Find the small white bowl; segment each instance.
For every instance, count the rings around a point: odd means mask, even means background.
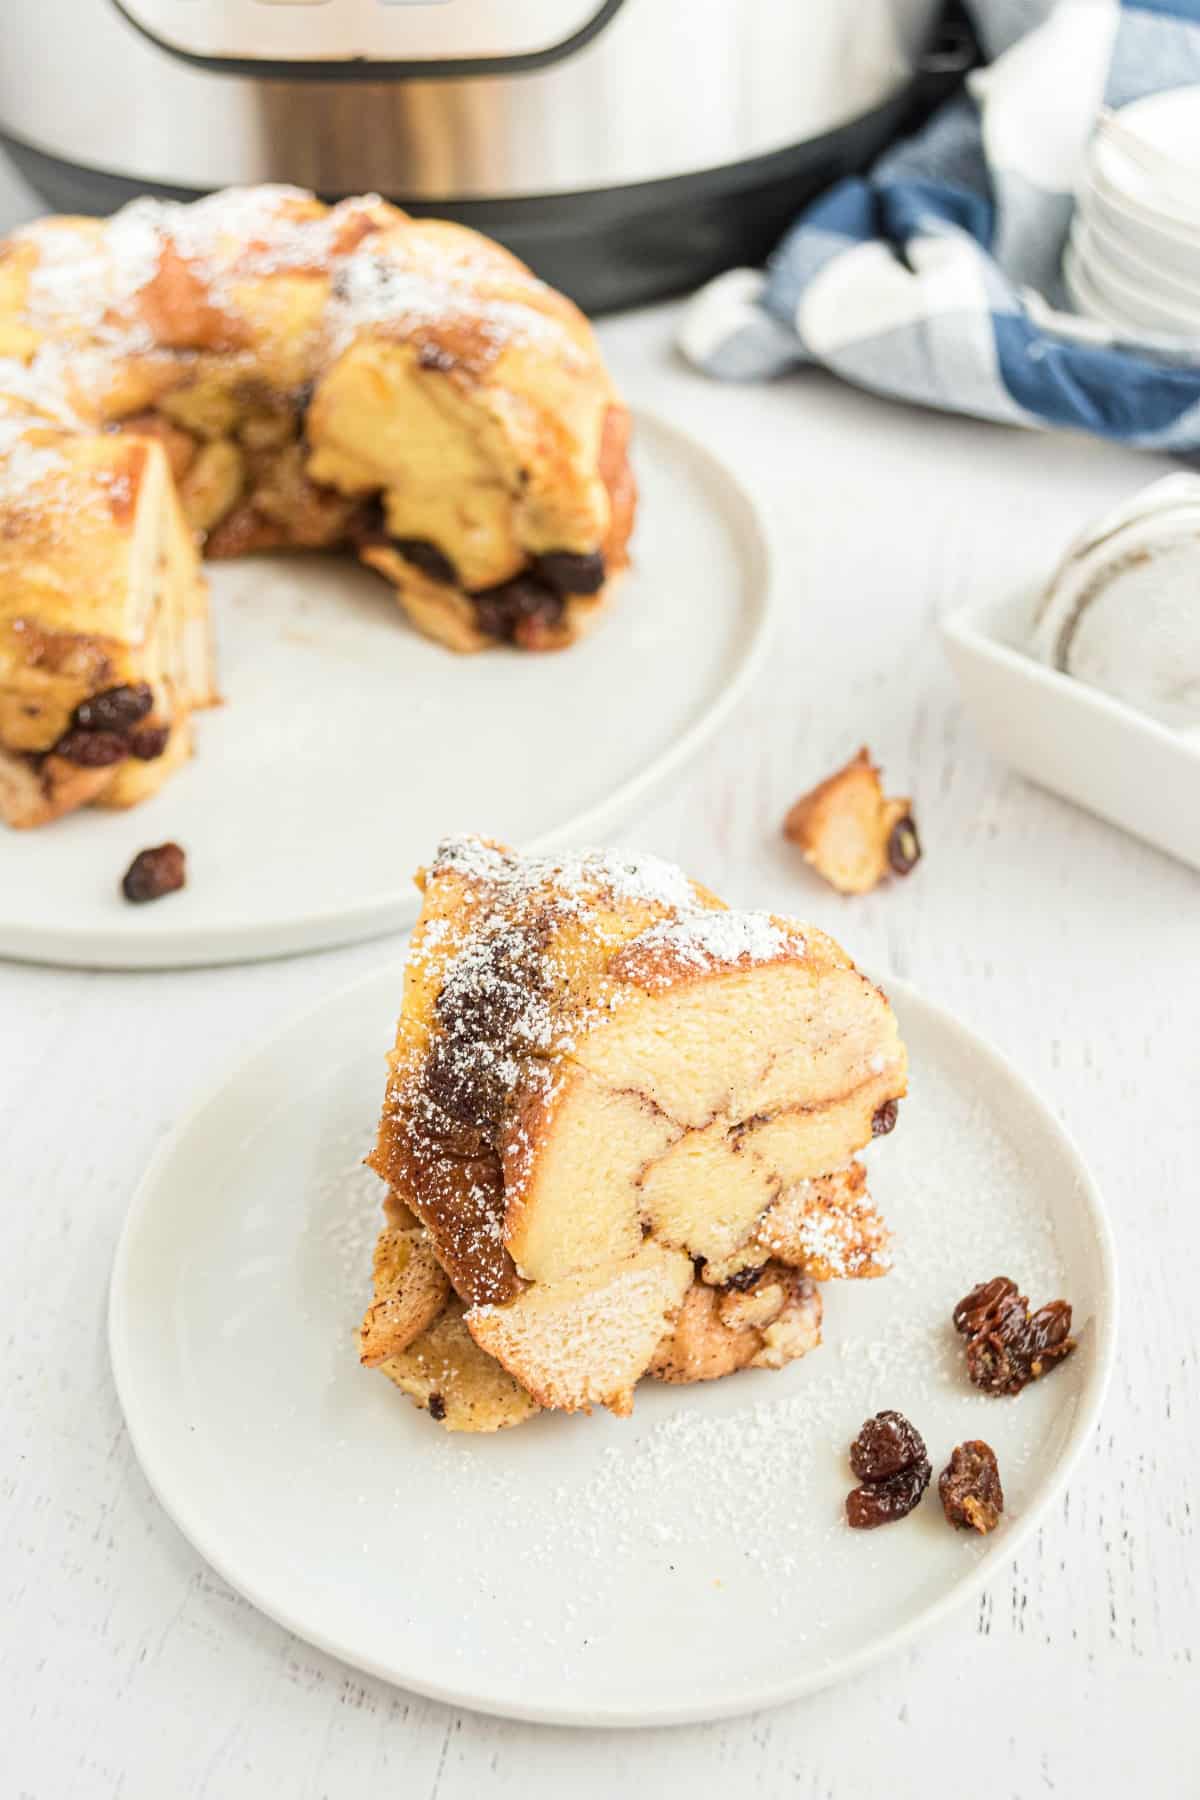
[[[944,648],[978,727],[994,753],[1026,777],[1150,843],[1196,869],[1200,869],[1200,734],[1172,729],[1079,680],[1038,663],[1027,649],[1039,590],[1033,590],[956,610],[941,625]]]

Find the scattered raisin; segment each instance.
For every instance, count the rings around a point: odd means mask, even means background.
[[[952,1315],[955,1328],[967,1339],[966,1356],[968,1373],[972,1383],[990,1394],[1017,1395],[1030,1382],[1041,1378],[1072,1352],[1076,1343],[1070,1336],[1073,1308],[1063,1299],[1052,1301],[1030,1316],[1027,1300],[1010,1278],[998,1277],[977,1286],[957,1304]]]
[[[121,885],[124,896],[130,902],[141,903],[153,900],[184,887],[186,878],[186,855],[178,844],[169,842],[139,852],[126,872]]]
[[[872,1118],[872,1136],[877,1137],[889,1134],[895,1127],[898,1115],[898,1101],[890,1098],[877,1108]]]
[[[921,1435],[901,1413],[887,1410],[866,1421],[850,1448],[850,1462],[862,1484],[846,1496],[846,1517],[851,1529],[872,1529],[905,1517],[917,1506],[931,1478],[931,1467]]]
[[[586,553],[550,551],[535,558],[536,573],[559,595],[591,595],[597,593],[603,585],[606,573],[603,555],[598,551]]]
[[[152,711],[154,700],[149,684],[142,682],[138,684],[115,686],[91,696],[77,706],[73,719],[74,726],[85,732],[127,734]]]
[[[946,1519],[953,1526],[986,1534],[995,1528],[1003,1511],[1004,1499],[995,1453],[985,1441],[972,1440],[956,1447],[947,1466],[939,1478],[939,1493]]]
[[[428,1399],[428,1411],[434,1420],[440,1422],[446,1418],[446,1404],[442,1395],[438,1392],[432,1392]]]
[[[893,872],[899,876],[908,875],[921,859],[922,852],[915,822],[911,815],[907,815],[896,822],[889,835],[886,848],[888,862]]]
[[[128,739],[129,753],[141,761],[154,761],[164,753],[170,736],[170,728],[166,726],[148,726],[131,732]]]
[[[453,586],[458,584],[458,571],[452,560],[435,544],[429,540],[412,537],[403,537],[390,540],[393,546],[405,560],[430,579],[440,584]]]
[[[1018,1287],[1009,1277],[998,1277],[976,1286],[955,1306],[952,1316],[954,1327],[961,1335],[972,1336],[979,1332],[999,1307],[1014,1298],[1019,1299]]]
[[[850,1461],[854,1474],[862,1481],[874,1481],[889,1477],[926,1459],[926,1447],[919,1432],[901,1413],[889,1410],[880,1413],[865,1422],[850,1448]]]
[[[747,1292],[753,1289],[763,1272],[765,1264],[742,1269],[733,1274],[722,1284],[722,1288],[743,1292]]]
[[[919,1503],[931,1478],[931,1465],[927,1459],[882,1481],[864,1483],[850,1492],[846,1500],[846,1514],[849,1527],[858,1530],[867,1530],[899,1520],[913,1511]]]
[[[112,766],[124,760],[130,754],[127,738],[112,731],[97,731],[74,728],[67,731],[52,748],[54,754],[79,767],[95,769]]]

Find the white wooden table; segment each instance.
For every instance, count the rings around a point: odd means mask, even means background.
[[[420,1800],[706,1794],[828,1796],[1107,1794],[1197,1795],[1200,1628],[1200,1330],[1195,1290],[1200,1270],[1200,878],[1010,775],[983,751],[963,713],[932,628],[939,611],[1036,573],[1084,518],[1159,471],[1153,460],[1077,439],[1027,435],[888,405],[809,374],[761,391],[714,386],[684,370],[671,352],[672,308],[606,324],[605,344],[626,390],[704,436],[756,491],[776,535],[786,620],[770,669],[736,722],[624,839],[679,860],[735,902],[801,913],[835,932],[858,958],[911,979],[999,1044],[1043,1090],[1083,1145],[1110,1200],[1123,1278],[1123,1351],[1103,1426],[1055,1518],[974,1609],[855,1684],[764,1715],[705,1728],[611,1735],[527,1727],[454,1712],[360,1676],[284,1633],[227,1590],[159,1512],[131,1454],[109,1376],[103,1325],[109,1262],[128,1199],[152,1150],[195,1092],[281,1021],[396,952],[387,941],[275,964],[178,974],[107,975],[0,964],[0,1311],[5,1349],[0,1397],[0,1794],[48,1800],[248,1800],[382,1794]],[[812,882],[777,832],[787,802],[865,739],[916,802],[927,858],[910,881],[848,903]],[[0,195],[0,223],[31,207],[11,179]]]

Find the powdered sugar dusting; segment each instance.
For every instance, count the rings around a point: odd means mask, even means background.
[[[443,840],[435,855],[433,870],[452,869],[471,879],[492,884],[514,903],[531,897],[551,885],[560,901],[581,905],[605,891],[618,901],[636,902],[689,914],[701,910],[693,884],[680,868],[653,855],[588,848],[562,856],[523,856],[491,846],[477,836],[463,835]]]
[[[700,970],[725,964],[771,962],[787,954],[803,954],[804,939],[784,930],[769,914],[758,912],[710,911],[678,919],[660,922],[643,933],[626,949],[624,961],[644,958],[650,963],[665,951],[672,960]]]
[[[388,1130],[410,1159],[424,1217],[437,1217],[440,1248],[456,1259],[450,1272],[461,1295],[474,1302],[507,1301],[518,1288],[516,1272],[502,1242],[507,1183],[521,1181],[533,1151],[527,1119],[536,1100],[550,1102],[560,1060],[575,1048],[580,1034],[609,1008],[590,993],[589,982],[601,971],[612,942],[604,937],[609,910],[636,906],[632,930],[646,917],[700,913],[700,897],[680,870],[656,858],[589,850],[561,857],[520,857],[469,835],[446,840],[437,851],[430,878],[464,877],[457,946],[443,964],[438,949],[446,926],[432,938],[422,929],[419,952],[427,979],[441,964],[428,1047],[417,1065],[389,1089]],[[591,970],[582,946],[597,931],[598,964]],[[581,967],[585,971],[582,992],[570,992]]]
[[[340,353],[365,327],[384,326],[410,330],[418,325],[469,324],[473,337],[497,353],[510,343],[554,343],[559,353],[570,358],[578,355],[557,320],[518,298],[482,293],[468,261],[432,269],[417,262],[406,262],[395,247],[383,254],[368,242],[342,261],[334,276],[326,321],[329,345],[334,354]],[[541,283],[528,281],[530,295],[546,291]]]

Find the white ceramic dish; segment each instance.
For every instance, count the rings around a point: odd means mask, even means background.
[[[1048,1108],[992,1049],[899,982],[888,983],[912,1057],[911,1088],[897,1131],[870,1154],[873,1188],[897,1235],[897,1266],[887,1280],[827,1287],[825,1344],[801,1363],[686,1390],[645,1383],[632,1420],[547,1415],[498,1436],[449,1438],[385,1381],[358,1368],[352,1336],[367,1290],[379,1186],[358,1162],[371,1139],[401,981],[395,966],[336,996],[268,1044],[191,1114],[157,1155],[133,1202],[115,1262],[109,1311],[112,1365],[134,1446],[159,1500],[201,1555],[262,1610],[310,1642],[370,1672],[445,1701],[517,1718],[605,1727],[693,1721],[764,1707],[853,1674],[941,1619],[1010,1561],[1058,1495],[1101,1407],[1113,1353],[1116,1299],[1111,1244],[1099,1199],[1079,1156]],[[932,1491],[912,1519],[866,1536],[843,1526],[847,1445],[865,1416],[888,1406],[904,1409],[924,1433],[937,1471],[957,1441],[984,1435],[997,1449],[1008,1501],[1002,1528],[985,1541],[949,1530]],[[967,1287],[1002,1271],[1020,1278],[1035,1303],[1064,1294],[1074,1303],[1079,1352],[1017,1401],[994,1401],[967,1385],[949,1311]]]
[[[1105,121],[1119,143],[1129,147],[1151,174],[1172,186],[1200,222],[1200,208],[1197,204],[1193,178],[1200,176],[1200,85],[1192,84],[1149,94],[1108,114]]]
[[[1127,106],[1104,122],[1089,148],[1088,163],[1099,178],[1131,208],[1154,220],[1165,221],[1190,232],[1200,231],[1200,210],[1195,197],[1195,174],[1176,153],[1149,141],[1147,130],[1157,110],[1174,96],[1164,93]]]
[[[1119,195],[1102,184],[1092,170],[1081,185],[1078,197],[1078,215],[1103,232],[1106,238],[1121,245],[1129,263],[1140,270],[1169,271],[1173,279],[1195,291],[1200,287],[1200,234],[1164,220],[1154,220],[1124,203]]]
[[[1064,254],[1062,267],[1065,289],[1078,313],[1103,325],[1119,339],[1126,339],[1161,350],[1168,355],[1192,357],[1200,344],[1200,330],[1188,331],[1158,323],[1149,323],[1142,308],[1137,313],[1115,299],[1115,289],[1110,282],[1104,290],[1098,285],[1080,259],[1073,243],[1068,241]]]
[[[1036,595],[1032,591],[956,611],[941,624],[945,649],[978,727],[996,754],[1026,776],[1196,868],[1200,868],[1200,735],[1168,727],[1083,682],[1036,662],[1026,649]]]
[[[400,929],[416,915],[411,875],[445,831],[475,828],[528,848],[599,839],[700,748],[745,690],[764,650],[768,626],[768,553],[755,507],[727,469],[696,441],[644,415],[637,420],[635,462],[642,493],[633,572],[592,636],[562,655],[458,657],[418,636],[400,618],[386,583],[340,558],[262,558],[211,567],[226,706],[198,720],[198,756],[151,801],[127,814],[84,812],[36,832],[0,831],[0,955],[105,967],[159,967],[234,961],[314,949]],[[132,908],[118,896],[119,878],[138,849],[171,838],[189,855],[189,887],[155,905]]]
[[[1192,283],[1179,279],[1157,263],[1148,269],[1145,263],[1135,259],[1095,221],[1078,212],[1068,235],[1079,265],[1098,293],[1130,317],[1141,319],[1150,329],[1200,334],[1200,279]]]

